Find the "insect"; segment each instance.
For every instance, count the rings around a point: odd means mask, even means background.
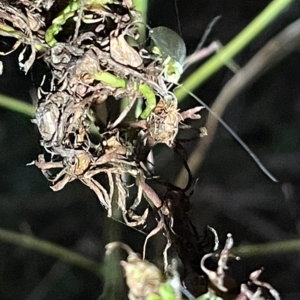
[[[186,48],[185,44],[183,40],[177,33],[172,30],[162,26],[151,29],[150,28],[149,35],[155,44],[155,46],[152,51],[156,53],[166,60],[164,62],[165,67],[164,70],[164,74],[165,80],[179,86],[178,82],[180,77],[184,70],[183,67],[184,61],[186,57]],[[207,104],[200,99],[194,94],[188,90],[185,91],[194,99],[206,108],[220,123],[234,138],[242,147],[253,159],[258,166],[273,182],[279,182],[263,165],[258,158],[247,145],[246,145],[229,125],[213,111],[210,108]],[[213,22],[214,22],[218,19],[214,19]],[[185,89],[183,85],[181,88]],[[212,25],[210,23],[209,27]]]
[[[155,45],[152,49],[152,52],[159,55],[165,61],[163,62],[164,68],[164,74],[165,80],[172,83],[176,83],[179,81],[180,77],[183,72],[183,64],[186,57],[186,47],[185,43],[181,37],[174,31],[166,27],[160,26],[149,30],[149,35]]]

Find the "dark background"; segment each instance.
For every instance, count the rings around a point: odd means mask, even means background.
[[[274,183],[261,172],[250,157],[236,142],[225,129],[220,128],[204,164],[198,171],[199,180],[192,198],[192,217],[200,232],[208,224],[216,229],[223,243],[228,232],[232,233],[236,245],[273,242],[298,238],[300,210],[299,204],[300,178],[300,48],[253,84],[227,107],[224,119],[254,151],[268,169],[279,179],[279,183]],[[9,229],[33,235],[83,253],[95,259],[102,259],[105,244],[115,239],[109,235],[111,229],[121,234],[121,240],[130,244],[134,250],[140,252],[144,236],[133,230],[106,218],[106,214],[93,193],[79,182],[73,182],[57,193],[49,189],[49,184],[37,168],[25,165],[35,159],[41,151],[38,131],[27,117],[0,108],[0,226]],[[102,283],[92,275],[77,268],[65,265],[47,256],[18,247],[0,242],[0,299],[7,300],[24,299],[28,300],[49,299],[97,299],[102,293]],[[190,54],[195,49],[209,22],[217,15],[222,16],[212,31],[207,42],[217,39],[225,44],[244,28],[270,1],[247,0],[242,1],[232,0],[189,1],[177,0],[183,38]],[[276,288],[285,300],[300,299],[300,253],[245,259],[231,265],[238,280],[246,280],[250,272],[263,266],[265,270],[262,277]],[[0,92],[30,102],[29,92],[37,75],[41,70],[38,66],[26,76],[18,69],[17,52],[2,58],[6,72],[0,77]],[[241,67],[273,36],[300,16],[300,1],[296,2],[280,16],[235,59]],[[178,31],[176,12],[173,0],[150,0],[149,23],[151,27],[163,25]],[[233,76],[230,70],[223,68],[197,91],[197,95],[208,104],[214,100],[225,83]],[[160,147],[156,152],[158,173],[173,181],[179,168],[178,159],[169,148]],[[1,52],[9,48],[6,42],[0,42]],[[192,151],[194,144],[189,142],[186,146],[188,152]],[[189,99],[186,105],[196,105],[194,101]],[[155,247],[155,238],[150,244]],[[205,119],[203,112],[202,125]]]

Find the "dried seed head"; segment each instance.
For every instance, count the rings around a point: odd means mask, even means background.
[[[149,136],[148,135],[148,140],[151,145],[154,145],[158,143],[164,143],[171,147],[175,138],[178,132],[178,125],[180,120],[180,116],[178,112],[177,105],[173,104],[175,103],[164,99],[161,99],[158,103],[149,117],[147,123],[148,132]]]

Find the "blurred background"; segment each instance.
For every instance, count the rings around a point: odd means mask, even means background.
[[[214,226],[223,244],[229,231],[233,235],[236,246],[248,244],[265,243],[299,238],[300,199],[300,48],[254,83],[228,105],[223,119],[234,129],[279,181],[274,183],[262,173],[250,157],[223,127],[219,127],[216,137],[203,165],[198,169],[198,179],[192,199],[191,217],[201,233],[206,225]],[[119,239],[128,244],[137,252],[141,252],[144,236],[134,230],[107,218],[106,213],[97,200],[96,195],[80,182],[72,182],[59,192],[54,192],[49,188],[49,184],[37,167],[25,165],[36,159],[41,150],[37,128],[28,117],[0,108],[0,223],[1,227],[41,238],[76,251],[99,261],[103,260],[104,248],[108,242]],[[51,300],[98,299],[103,291],[103,282],[91,273],[63,263],[45,255],[0,241],[0,299],[7,300]],[[201,0],[176,0],[179,13],[177,17],[174,0],[149,0],[148,22],[151,27],[162,25],[178,31],[178,17],[180,22],[182,36],[186,43],[189,54],[193,52],[204,33],[206,27],[213,18],[220,15],[220,19],[214,27],[205,45],[217,39],[224,45],[244,28],[271,1]],[[300,299],[300,252],[259,257],[245,258],[238,262],[232,262],[232,272],[238,281],[246,281],[251,272],[261,267],[265,269],[262,279],[273,285],[285,300]],[[17,59],[20,50],[2,58],[5,72],[0,78],[0,93],[31,103],[29,93],[37,79],[45,70],[38,63],[26,77],[19,69]],[[234,60],[242,67],[271,38],[293,21],[300,17],[300,6],[298,0],[282,14]],[[156,173],[173,182],[181,166],[177,157],[170,148],[160,146],[155,149]],[[212,103],[222,88],[233,75],[227,68],[223,68],[195,92],[207,105]],[[11,45],[10,41],[1,38],[0,51],[7,51]],[[193,99],[187,99],[183,104],[183,108],[198,105]],[[206,114],[203,110],[201,120],[193,123],[194,126],[204,126]],[[193,152],[196,142],[191,142],[184,145],[188,153]],[[155,259],[155,238],[149,242],[154,251],[149,254],[149,259]],[[184,78],[195,69],[196,65],[188,70]]]

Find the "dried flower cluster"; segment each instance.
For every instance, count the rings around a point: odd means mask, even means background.
[[[140,13],[136,11],[131,0],[77,0],[65,1],[43,0],[19,0],[11,4],[0,1],[0,35],[14,38],[16,42],[8,54],[22,45],[26,45],[19,55],[19,66],[27,73],[38,58],[50,68],[51,76],[45,76],[37,92],[38,99],[35,120],[40,133],[44,153],[39,155],[38,160],[33,162],[51,183],[54,191],[62,190],[68,182],[78,179],[94,191],[109,216],[113,216],[113,208],[117,206],[121,210],[125,222],[130,226],[146,225],[149,206],[153,209],[158,224],[148,235],[146,240],[162,229],[167,241],[164,256],[165,270],[172,274],[167,281],[159,269],[152,264],[139,258],[129,247],[121,243],[110,244],[109,250],[121,245],[128,253],[128,260],[122,263],[128,283],[130,299],[181,299],[182,288],[176,267],[168,268],[167,250],[172,244],[185,268],[184,280],[196,296],[203,294],[207,288],[207,279],[214,288],[223,293],[227,292],[224,282],[226,263],[233,243],[229,237],[220,257],[220,262],[216,272],[207,270],[203,263],[211,254],[205,255],[201,239],[189,218],[189,198],[186,191],[161,180],[157,182],[164,187],[164,194],[158,195],[148,182],[153,176],[146,166],[147,157],[152,147],[159,143],[163,143],[171,147],[176,145],[176,138],[181,122],[188,118],[200,118],[197,114],[203,107],[197,107],[179,113],[176,96],[169,90],[170,82],[176,81],[182,72],[180,64],[185,55],[185,46],[173,32],[173,44],[181,47],[168,53],[167,43],[161,43],[155,34],[170,33],[169,29],[161,27],[149,33],[152,41],[162,48],[160,52],[152,51],[140,37],[142,21]],[[263,287],[272,290],[268,285],[260,282],[256,274],[250,281],[260,287],[254,291],[244,284],[238,300],[255,300]],[[135,212],[143,198],[148,202],[142,213]],[[140,98],[143,106],[134,118],[132,112],[137,110]],[[5,74],[5,70],[0,60],[0,74]],[[99,121],[99,114],[108,116]],[[217,295],[202,299],[217,299]],[[134,181],[136,188],[130,189]],[[187,298],[190,292],[185,291]],[[177,54],[181,57],[176,61]]]
[[[12,51],[22,44],[26,45],[19,57],[20,67],[27,73],[38,55],[51,69],[51,78],[45,78],[38,91],[38,102],[35,121],[42,137],[41,143],[45,150],[45,154],[41,154],[35,164],[53,184],[52,189],[56,191],[61,190],[68,182],[78,179],[91,188],[97,195],[101,203],[108,211],[108,215],[112,216],[112,200],[116,199],[127,223],[132,226],[145,223],[147,211],[141,216],[137,216],[128,206],[127,201],[129,195],[128,178],[132,177],[139,187],[135,202],[135,208],[144,194],[148,192],[146,199],[157,208],[163,205],[153,195],[154,191],[145,183],[146,168],[140,166],[153,146],[159,142],[172,146],[178,130],[179,122],[185,118],[192,117],[200,108],[193,109],[182,115],[178,112],[176,98],[168,89],[163,70],[165,61],[162,56],[149,52],[139,38],[139,27],[142,23],[142,18],[135,9],[131,0],[74,0],[70,2],[38,1],[19,0],[14,6],[0,3],[0,34],[18,38]],[[128,103],[116,118],[110,116],[97,128],[98,134],[92,137],[91,127],[95,129],[92,108],[107,112],[106,99],[114,99],[112,110],[118,111],[120,104],[118,100],[126,99]],[[139,98],[144,99],[146,107],[140,114],[138,119],[129,118],[129,113]],[[51,11],[56,17],[47,25],[47,17]],[[98,174],[102,174],[100,180],[94,178]],[[47,90],[47,81],[51,82]]]
[[[146,225],[149,207],[153,210],[158,225],[148,235],[146,240],[162,229],[168,241],[165,253],[165,264],[167,264],[166,253],[171,244],[175,244],[180,256],[187,265],[200,260],[203,254],[198,236],[187,215],[189,211],[188,198],[184,191],[166,182],[161,181],[157,182],[164,187],[165,194],[158,195],[148,182],[153,176],[146,166],[147,157],[152,147],[161,142],[169,146],[176,145],[175,140],[181,122],[188,118],[200,118],[197,114],[203,107],[196,107],[181,113],[177,107],[177,99],[169,90],[169,84],[182,70],[176,69],[178,53],[181,61],[185,53],[185,45],[181,38],[171,30],[160,27],[156,32],[170,34],[176,45],[180,42],[180,52],[175,49],[168,53],[166,41],[162,41],[152,32],[151,39],[162,46],[162,53],[155,54],[139,37],[139,27],[142,23],[141,15],[135,10],[131,0],[73,0],[69,2],[20,0],[12,6],[0,2],[0,34],[16,38],[17,42],[12,51],[21,45],[26,45],[19,57],[19,65],[27,73],[38,56],[48,65],[51,72],[51,78],[45,77],[37,92],[38,98],[35,121],[42,137],[41,143],[45,150],[34,163],[53,184],[51,188],[55,191],[61,190],[69,182],[78,179],[94,191],[101,203],[108,211],[108,216],[113,216],[115,206],[121,210],[124,221],[130,226]],[[143,108],[136,117],[132,117],[132,110],[137,110],[135,106],[137,99],[142,99]],[[93,117],[93,112],[107,113],[107,120],[98,120]],[[147,201],[138,212],[136,211],[143,198]],[[120,101],[128,104],[119,113]],[[190,271],[194,274],[198,269]]]
[[[169,299],[176,300],[180,300],[186,298],[192,300],[222,300],[226,299],[241,300],[261,300],[265,299],[280,300],[278,292],[269,284],[258,280],[262,270],[257,270],[251,273],[249,277],[249,282],[241,284],[240,288],[234,287],[234,293],[232,293],[233,289],[232,284],[233,280],[228,273],[228,260],[235,257],[230,252],[233,245],[233,239],[231,234],[228,233],[224,248],[218,256],[217,269],[212,271],[205,266],[206,261],[212,257],[216,257],[216,253],[207,253],[201,260],[201,268],[208,278],[208,291],[200,297],[196,298],[181,284],[177,270],[177,264],[174,259],[164,274],[154,265],[146,260],[142,260],[128,245],[118,242],[112,242],[106,246],[108,256],[115,248],[119,247],[125,250],[128,254],[127,261],[121,261],[129,291],[128,295],[130,300],[165,300]]]

